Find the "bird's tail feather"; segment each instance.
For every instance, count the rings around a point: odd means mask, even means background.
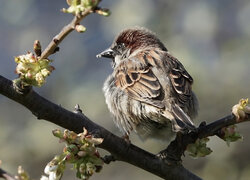
[[[175,122],[173,125],[174,125],[174,130],[175,128],[177,132],[178,131],[186,129],[191,130],[195,130],[196,128],[194,124],[190,118],[179,106],[175,104],[172,108],[172,110]]]

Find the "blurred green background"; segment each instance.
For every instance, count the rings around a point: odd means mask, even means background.
[[[104,101],[102,86],[105,79],[111,72],[110,61],[103,59],[96,59],[95,55],[106,48],[112,43],[114,36],[125,28],[133,26],[144,26],[155,32],[164,43],[171,53],[179,59],[193,77],[195,82],[193,88],[197,95],[200,103],[199,115],[196,119],[196,125],[205,120],[209,122],[220,118],[230,113],[230,109],[241,98],[250,96],[250,0],[244,0],[147,0],[103,0],[100,6],[109,8],[113,14],[108,18],[93,14],[89,16],[82,22],[87,28],[86,33],[82,34],[73,32],[60,44],[60,51],[51,57],[54,61],[55,70],[42,88],[35,88],[41,95],[70,110],[78,103],[89,118],[116,134],[121,135],[113,123]],[[41,1],[35,0],[1,0],[0,5],[0,74],[10,79],[16,78],[14,56],[23,54],[32,49],[34,40],[39,39],[44,48],[58,31],[72,19],[72,15],[60,13],[60,9],[67,6],[64,0],[45,0]],[[38,120],[24,107],[0,95],[0,158],[2,162],[2,167],[12,173],[16,172],[17,166],[22,165],[34,179],[39,179],[47,162],[56,154],[62,151],[62,146],[50,132],[58,126],[42,120]],[[203,178],[208,180],[221,179],[233,180],[237,179],[244,180],[250,179],[250,141],[249,122],[238,126],[244,137],[244,141],[231,144],[230,148],[221,140],[215,137],[211,138],[209,145],[214,151],[209,157],[194,159],[187,156],[183,159],[184,166]],[[156,180],[160,178],[128,164],[121,162],[116,162],[104,166],[102,172],[93,176],[92,180],[99,179],[120,180],[131,179]],[[149,151],[156,153],[166,146],[163,142],[152,140],[142,142],[133,134],[131,142]],[[74,179],[74,172],[69,171],[63,179]]]

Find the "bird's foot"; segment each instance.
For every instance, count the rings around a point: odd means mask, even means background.
[[[161,159],[166,159],[168,156],[166,149],[161,151],[157,154],[155,155]]]
[[[165,162],[170,165],[173,164],[178,164],[182,162],[181,157],[178,156],[178,157],[173,154],[174,155],[169,154],[167,149],[165,149],[161,151],[157,154],[156,155],[157,157]]]

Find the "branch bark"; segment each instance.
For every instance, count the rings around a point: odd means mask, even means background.
[[[248,121],[250,117],[248,116],[246,117],[244,121],[237,121],[236,117],[232,114],[231,114],[213,122],[209,124],[208,125],[204,124],[197,128],[197,131],[188,133],[183,135],[184,134],[178,134],[178,136],[171,142],[167,148],[159,153],[160,156],[165,158],[169,161],[181,161],[181,158],[189,144],[193,144],[198,138],[201,139],[207,137],[216,135],[219,136],[222,128],[225,127],[243,122]]]
[[[0,75],[0,93],[5,96],[21,104],[31,111],[38,119],[43,119],[78,133],[82,132],[83,127],[96,136],[104,139],[104,140],[100,147],[108,151],[118,160],[123,161],[136,166],[154,174],[164,179],[197,180],[201,179],[186,169],[179,163],[168,164],[160,158],[155,155],[144,150],[132,144],[128,143],[121,138],[113,134],[104,128],[96,124],[86,117],[86,116],[71,112],[67,110],[62,107],[57,105],[42,97],[34,91],[32,89],[27,95],[22,95],[16,92],[11,81],[7,79]]]

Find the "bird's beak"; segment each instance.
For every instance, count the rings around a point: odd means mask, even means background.
[[[114,51],[110,48],[109,48],[104,51],[96,55],[97,58],[105,57],[106,58],[114,58]]]

